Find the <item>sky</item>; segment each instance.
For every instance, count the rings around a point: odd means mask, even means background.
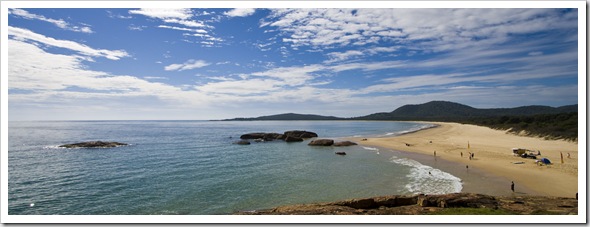
[[[316,114],[343,117],[362,116],[378,112],[389,112],[406,104],[418,104],[436,100],[452,101],[480,108],[496,108],[535,105],[560,106],[578,104],[578,10],[564,8],[270,8],[8,8],[8,20],[2,43],[8,50],[8,120],[202,120],[260,116],[284,113]]]

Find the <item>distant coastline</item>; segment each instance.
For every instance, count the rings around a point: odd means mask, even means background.
[[[361,120],[374,121],[410,121],[415,122],[419,121],[438,122],[452,122],[470,124],[489,127],[494,129],[507,130],[514,134],[522,134],[541,137],[548,139],[555,140],[564,139],[572,141],[577,141],[577,119],[578,117],[577,112],[578,104],[558,107],[540,106],[524,106],[512,108],[479,109],[457,103],[445,101],[431,101],[431,102],[415,105],[405,105],[391,112],[385,113],[375,113],[364,116],[347,118],[309,114],[302,114],[290,113],[247,118],[238,118],[219,120],[218,121],[331,121],[339,120],[342,121],[357,121]]]

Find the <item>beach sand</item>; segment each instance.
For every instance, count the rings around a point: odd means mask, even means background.
[[[520,136],[480,126],[454,123],[429,122],[440,126],[394,137],[368,138],[365,142],[359,138],[353,139],[361,145],[390,149],[399,154],[450,173],[463,180],[463,192],[469,192],[499,195],[521,194],[566,197],[574,197],[578,190],[578,143],[559,140],[545,140],[541,138]],[[553,164],[540,166],[535,163],[535,159],[526,159],[514,156],[511,148],[524,148],[541,152],[541,156],[537,160],[543,157],[548,158]],[[511,181],[515,182],[515,194],[510,189]],[[474,153],[474,158],[469,160],[469,152]],[[565,163],[561,163],[561,154]],[[513,164],[516,162],[525,162],[522,164]],[[570,158],[566,157],[569,152]]]

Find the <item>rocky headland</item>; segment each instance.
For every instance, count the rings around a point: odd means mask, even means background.
[[[578,215],[578,202],[576,198],[537,196],[494,196],[470,193],[451,193],[453,194],[431,195],[397,195],[339,201],[335,202],[282,206],[267,210],[247,211],[242,211],[235,213],[242,215],[414,215],[437,214],[501,214],[524,215]]]

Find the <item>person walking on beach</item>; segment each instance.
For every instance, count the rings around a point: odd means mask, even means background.
[[[434,156],[436,156],[436,151],[434,151]]]
[[[512,192],[514,192],[515,185],[513,181],[512,180],[511,187]]]

